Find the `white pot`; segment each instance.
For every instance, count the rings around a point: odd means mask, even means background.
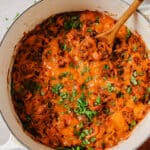
[[[35,150],[49,150],[50,148],[36,142],[29,137],[23,130],[20,121],[15,112],[12,104],[10,92],[10,78],[11,66],[13,61],[14,51],[15,46],[22,37],[24,32],[27,32],[31,30],[38,24],[53,14],[57,14],[63,12],[73,11],[90,10],[108,11],[114,18],[118,18],[127,8],[128,4],[123,1],[119,0],[77,0],[73,1],[67,0],[44,0],[30,8],[21,15],[14,23],[8,31],[3,40],[1,44],[0,51],[0,109],[5,120],[8,126],[14,135],[26,146],[30,149]],[[150,114],[149,113],[140,123],[131,134],[130,138],[126,140],[121,142],[116,146],[111,149],[115,150],[132,150],[136,148],[140,145],[149,137],[150,133]],[[138,31],[142,36],[148,48],[150,49],[150,23],[137,11],[127,22],[127,26],[133,31]]]

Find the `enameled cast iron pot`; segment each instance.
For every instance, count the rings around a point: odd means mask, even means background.
[[[11,84],[10,75],[12,66],[15,53],[15,46],[19,41],[22,37],[24,32],[27,32],[33,29],[36,25],[40,23],[45,19],[52,15],[57,14],[63,12],[77,11],[86,10],[91,10],[106,11],[110,13],[114,18],[118,18],[124,11],[129,5],[122,0],[65,0],[43,0],[30,8],[23,13],[13,24],[6,34],[4,38],[0,44],[0,109],[3,116],[8,126],[14,135],[27,147],[32,150],[48,150],[52,149],[41,144],[36,142],[27,135],[23,130],[19,119],[14,110],[11,99],[10,90],[10,82]],[[150,133],[150,113],[146,115],[146,116],[134,130],[131,134],[130,138],[121,142],[116,146],[111,149],[115,150],[134,150],[140,145],[149,137]],[[150,23],[140,12],[137,12],[127,21],[127,25],[133,32],[136,31],[141,34],[145,42],[148,49],[150,49]]]

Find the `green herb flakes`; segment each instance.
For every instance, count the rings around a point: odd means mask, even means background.
[[[134,71],[133,74],[134,77],[137,77],[138,75],[137,71]]]
[[[71,75],[71,73],[66,71],[66,72],[61,73],[59,76],[60,79],[64,78],[70,75]]]
[[[91,33],[93,31],[90,27],[89,29],[88,27],[87,32]]]
[[[69,98],[69,93],[65,92],[61,92],[60,95],[60,97],[64,100]]]
[[[103,67],[104,70],[108,70],[110,68],[108,64],[105,64]]]
[[[101,103],[101,99],[99,95],[96,99],[95,105],[100,105]]]
[[[16,20],[19,16],[20,15],[18,11],[16,14],[16,15],[13,20]]]
[[[90,110],[91,109],[87,108],[88,104],[86,100],[86,97],[84,93],[82,93],[82,95],[78,98],[77,103],[77,109],[75,109],[75,113],[77,113],[79,115],[84,115],[90,120],[96,115],[96,111]]]
[[[67,50],[67,45],[66,44],[62,44],[61,48],[65,51]]]
[[[137,49],[137,45],[133,45],[133,51],[136,52],[138,48]]]
[[[129,125],[129,129],[133,129],[136,125],[137,124],[136,120],[133,120]]]
[[[90,76],[88,76],[85,80],[85,82],[88,82],[92,80],[93,78]]]
[[[41,96],[44,96],[45,94],[45,92],[41,90],[40,93]]]
[[[132,87],[130,86],[128,86],[126,90],[128,94],[131,94],[132,92]]]
[[[129,28],[127,28],[126,40],[127,39],[129,39],[131,35],[131,32]]]
[[[128,62],[132,61],[132,57],[130,55],[128,58]]]
[[[31,120],[31,116],[26,114],[26,119],[29,123]]]
[[[107,85],[107,89],[109,92],[113,92],[115,89],[114,85],[112,83],[108,83]]]
[[[75,89],[73,89],[72,93],[72,97],[76,97],[77,95],[77,90]]]
[[[134,76],[132,74],[130,82],[135,86],[138,85],[138,82]]]
[[[94,138],[93,136],[90,140],[91,142],[95,142],[96,140],[95,136]]]
[[[101,18],[98,16],[96,16],[96,20],[95,21],[96,23],[100,23],[99,19]]]
[[[133,96],[132,99],[135,103],[136,102],[138,101],[138,98],[135,96]]]
[[[60,83],[58,84],[57,84],[53,86],[52,87],[52,91],[53,93],[58,95],[59,93],[60,95],[60,91],[64,86]]]
[[[82,142],[83,145],[87,145],[91,143],[90,142],[88,139],[84,139]]]
[[[71,17],[70,18],[70,19],[64,21],[64,29],[68,31],[68,30],[75,29],[81,29],[82,28],[82,24],[80,20],[79,16],[73,16]]]

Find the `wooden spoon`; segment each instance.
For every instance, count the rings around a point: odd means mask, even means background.
[[[110,47],[111,47],[111,51],[112,51],[112,49],[116,35],[121,27],[126,21],[135,11],[138,7],[144,0],[134,0],[134,1],[130,6],[119,19],[115,25],[109,30],[100,34],[99,34],[95,37],[100,40],[105,40]],[[109,53],[111,54],[111,52]]]

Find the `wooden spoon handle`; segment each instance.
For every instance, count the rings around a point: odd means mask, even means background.
[[[130,6],[119,19],[115,25],[113,29],[114,31],[113,30],[114,33],[114,37],[120,28],[132,14],[144,0],[134,0],[134,1]]]

